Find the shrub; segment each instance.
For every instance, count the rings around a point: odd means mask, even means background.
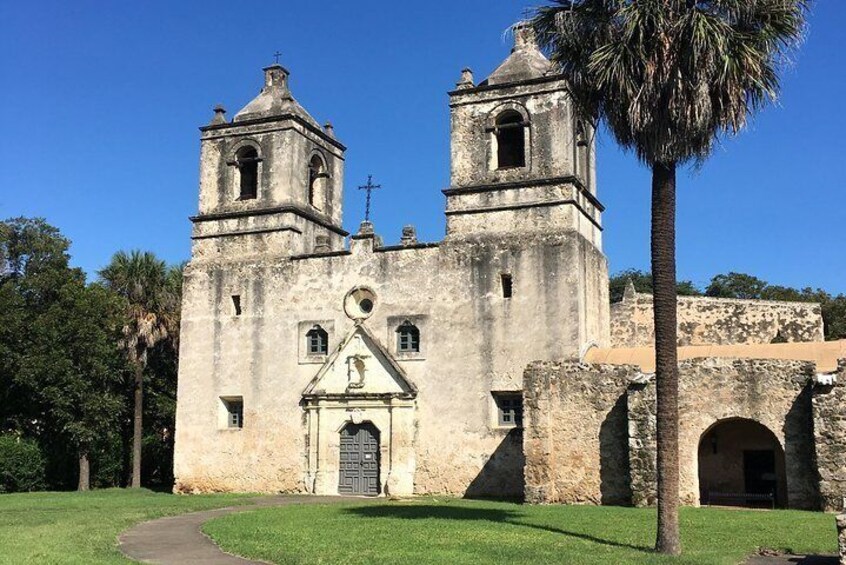
[[[45,472],[45,459],[38,444],[35,441],[8,434],[0,436],[0,492],[17,492],[38,490],[44,488]]]

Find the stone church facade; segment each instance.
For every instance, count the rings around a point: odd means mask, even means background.
[[[399,245],[385,245],[369,221],[350,236],[342,227],[344,147],[329,123],[321,127],[291,95],[288,70],[277,64],[266,68],[262,92],[230,120],[221,107],[201,133],[199,212],[193,219],[192,258],[185,271],[176,432],[176,492],[247,491],[377,495],[446,494],[477,496],[526,496],[533,501],[637,503],[650,500],[649,385],[646,369],[607,359],[649,340],[642,299],[630,294],[624,310],[608,308],[608,271],[602,249],[602,207],[596,191],[593,131],[575,117],[563,82],[555,75],[527,29],[517,29],[512,54],[478,85],[466,69],[451,94],[451,179],[445,190],[447,229],[443,241],[424,244],[406,227]],[[776,332],[789,341],[821,340],[819,312],[801,305],[773,314],[771,306],[749,304],[744,315],[737,308],[691,307],[702,340],[718,332],[707,330],[733,316],[757,331],[738,330],[730,336]],[[844,431],[843,411],[825,404],[832,413],[834,436]],[[548,425],[566,413],[575,419],[573,430]],[[808,373],[800,354],[786,372]],[[832,443],[832,457],[842,457],[842,435]],[[629,438],[628,431],[642,424],[644,438]],[[842,399],[841,386],[833,376],[828,386]],[[556,455],[561,445],[571,452],[564,464]],[[613,495],[604,498],[602,483],[613,483]],[[826,442],[806,439],[806,452]],[[830,479],[842,488],[842,470]],[[610,412],[613,431],[602,432]],[[591,356],[604,359],[604,364],[590,365]]]

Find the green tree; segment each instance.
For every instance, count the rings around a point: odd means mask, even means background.
[[[110,263],[99,274],[104,285],[125,300],[125,322],[121,344],[134,373],[133,390],[132,472],[130,486],[138,489],[141,485],[141,464],[143,439],[144,373],[150,351],[174,329],[172,324],[177,317],[174,312],[178,311],[178,303],[172,293],[172,282],[168,285],[168,270],[165,263],[149,252],[133,251],[129,253],[121,251],[113,256]]]
[[[80,271],[69,271],[69,278],[58,290],[56,300],[30,323],[27,349],[22,356],[17,382],[26,386],[29,398],[41,411],[40,422],[49,441],[69,443],[78,457],[78,490],[90,489],[90,462],[93,448],[104,438],[116,433],[118,416],[122,406],[120,391],[123,378],[123,361],[117,347],[117,337],[122,326],[121,305],[115,296],[99,285],[86,286]]]
[[[145,380],[145,410],[144,414],[145,430],[143,450],[144,460],[152,462],[144,467],[143,477],[146,484],[170,487],[173,483],[173,459],[178,363],[179,331],[179,308],[175,308],[170,311],[168,324],[171,329],[167,340],[161,341],[149,354]],[[166,277],[166,283],[169,295],[175,304],[181,304],[183,272],[184,264],[169,267]]]
[[[652,294],[653,290],[652,273],[634,269],[629,269],[619,272],[609,278],[609,297],[611,303],[619,302],[622,298],[629,280],[631,280],[637,293]],[[692,281],[687,280],[677,281],[677,294],[680,296],[700,296],[702,293]]]
[[[725,298],[752,299],[762,299],[764,290],[768,285],[766,282],[756,277],[742,273],[730,272],[731,273],[717,275],[713,277],[705,292],[707,296]]]
[[[0,402],[0,425],[6,430],[33,436],[38,432],[36,424],[37,410],[28,400],[26,387],[20,386],[16,378],[19,372],[22,355],[28,344],[28,329],[32,319],[44,311],[56,297],[56,291],[64,282],[67,277],[69,257],[67,252],[70,242],[60,234],[58,230],[39,218],[32,219],[19,217],[0,222]]]
[[[86,286],[83,271],[69,267],[68,242],[56,229],[40,219],[15,218],[0,224],[0,331],[2,387],[4,427],[21,435],[38,438],[43,445],[56,446],[54,452],[69,451],[74,453],[79,463],[79,488],[85,490],[89,485],[89,462],[93,446],[102,438],[114,432],[116,415],[120,413],[121,403],[115,385],[121,381],[122,361],[116,346],[117,329],[121,328],[117,298],[100,286]]]
[[[568,84],[576,114],[595,124],[603,123],[621,146],[630,150],[652,170],[651,264],[653,277],[656,363],[658,470],[658,524],[656,550],[673,555],[681,552],[678,524],[679,484],[678,441],[678,362],[677,355],[675,231],[676,193],[676,170],[681,164],[705,162],[719,136],[740,132],[751,113],[778,95],[778,67],[787,49],[796,44],[803,32],[806,1],[798,0],[553,0],[552,4],[536,9],[531,23],[539,39]]]

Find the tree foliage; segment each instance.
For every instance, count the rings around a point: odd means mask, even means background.
[[[120,346],[128,345],[126,329],[134,324],[157,324],[146,317],[139,322],[129,298],[150,294],[143,288],[123,286],[124,294],[99,283],[87,284],[83,272],[69,266],[69,241],[42,219],[15,218],[0,223],[0,431],[26,447],[35,442],[44,458],[40,482],[52,488],[66,488],[74,484],[76,472],[87,474],[89,460],[93,469],[92,484],[99,486],[117,486],[125,474],[123,453],[132,403],[131,384],[133,373]],[[151,427],[145,442],[158,457],[151,480],[164,483],[171,475],[168,451],[172,449],[176,372],[175,339],[158,336],[158,346],[150,354],[151,366],[144,376],[156,398],[147,412]],[[149,254],[163,290],[156,295],[157,304],[165,305],[157,314],[173,328],[178,327],[178,309],[181,287],[181,267],[169,269]],[[79,486],[88,485],[87,475]]]
[[[31,439],[22,438],[16,434],[8,433],[0,435],[0,493],[19,492],[28,492],[42,489],[45,485],[45,458],[37,442]]]
[[[631,280],[636,292],[648,294],[652,294],[653,290],[653,281],[651,273],[633,269],[629,269],[618,273],[609,278],[610,303],[619,302],[622,298],[629,280]],[[680,296],[697,296],[702,294],[701,290],[697,288],[693,282],[688,280],[677,281],[677,294]]]
[[[745,126],[749,116],[779,94],[779,71],[804,34],[806,0],[552,0],[550,5],[537,8],[532,24],[540,42],[568,83],[578,114],[594,122],[604,121],[617,142],[647,164],[678,164],[706,159],[718,137],[739,132]]]
[[[181,267],[170,269],[152,253],[135,250],[129,253],[119,251],[113,257],[109,265],[99,272],[100,278],[104,285],[124,300],[124,324],[121,345],[134,372],[133,393],[133,418],[131,487],[141,487],[142,470],[144,403],[144,375],[150,352],[170,336],[172,345],[176,346],[177,341],[181,295]]]

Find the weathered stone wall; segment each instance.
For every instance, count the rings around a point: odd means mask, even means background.
[[[705,297],[678,297],[678,345],[765,344],[771,343],[778,335],[788,342],[824,341],[822,314],[819,304],[809,303],[724,299]],[[648,294],[627,293],[622,301],[611,305],[611,342],[613,347],[641,347],[654,345],[653,297]]]
[[[846,565],[846,513],[835,518],[838,531],[840,561],[840,565]]]
[[[815,367],[811,363],[779,360],[702,359],[683,361],[680,366],[679,418],[680,422],[680,497],[684,504],[699,504],[699,484],[698,451],[701,438],[714,424],[740,418],[760,423],[775,435],[784,452],[787,488],[787,505],[792,508],[814,509],[819,506],[819,496],[813,460],[814,435],[811,407],[811,389],[809,383]],[[654,503],[656,482],[655,461],[656,445],[655,388],[653,382],[629,388],[628,405],[630,424],[630,455],[633,493],[635,505],[650,505]]]
[[[343,310],[344,297],[353,287],[367,286],[377,295],[373,315],[363,323],[392,352],[417,389],[414,442],[414,492],[423,493],[522,495],[523,461],[519,433],[498,425],[492,391],[520,391],[524,367],[535,358],[560,359],[575,356],[585,342],[608,340],[601,312],[607,302],[607,287],[597,283],[606,275],[602,253],[574,232],[562,232],[540,236],[491,237],[406,248],[379,248],[372,239],[355,240],[350,253],[260,261],[215,255],[197,255],[186,269],[177,416],[175,470],[178,491],[224,490],[310,492],[307,465],[309,434],[301,403],[303,390],[320,369],[320,362],[299,355],[303,322],[320,321],[329,333],[330,352],[353,325]],[[420,320],[422,355],[406,358],[396,352],[396,328],[406,318]],[[219,426],[219,397],[243,395],[245,428],[233,431]],[[513,297],[503,298],[500,274],[512,274]],[[241,296],[242,316],[232,315],[231,295]],[[331,428],[319,427],[319,433],[338,434]]]
[[[638,367],[621,365],[589,365],[569,362],[530,364],[524,375],[526,498],[532,502],[601,503],[632,503],[641,507],[655,503],[656,445],[655,387],[651,377],[640,374]],[[814,455],[814,420],[811,406],[813,363],[777,360],[699,359],[683,361],[680,366],[680,496],[684,504],[697,505],[700,501],[698,457],[701,438],[717,424],[739,419],[755,421],[768,429],[778,443],[777,462],[783,453],[786,493],[778,498],[792,508],[817,509],[820,505],[819,485]],[[831,469],[831,491],[842,488],[843,451],[842,426],[844,414],[841,402],[838,409],[834,396],[815,395],[817,418],[824,418],[830,439],[823,442],[829,451],[816,453],[822,469]]]
[[[830,511],[842,511],[846,498],[846,360],[840,360],[837,374],[826,377],[826,381],[831,380],[833,384],[818,384],[814,387],[813,398],[814,425],[816,456],[820,480],[820,492],[823,509]]]
[[[638,372],[635,367],[586,365],[575,362],[538,362],[530,364],[524,374],[524,449],[526,460],[526,501],[534,503],[582,503],[627,505],[631,502],[627,447],[628,439],[628,424],[625,393],[629,380]]]

